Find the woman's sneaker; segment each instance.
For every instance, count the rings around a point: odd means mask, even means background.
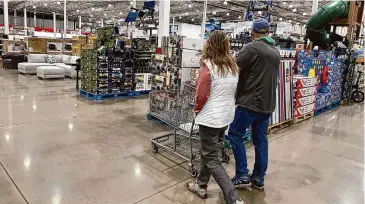
[[[195,182],[188,182],[186,185],[186,186],[189,191],[194,193],[198,195],[200,198],[205,199],[207,198],[207,189],[200,188],[198,184]]]
[[[244,175],[239,177],[235,176],[231,179],[231,180],[233,184],[236,188],[246,188],[251,186],[251,180],[249,176],[248,175]]]
[[[264,188],[264,179],[263,179],[256,177],[251,176],[251,183],[253,187],[259,190],[263,190]]]
[[[235,203],[236,204],[245,204],[243,200],[242,199],[238,199]]]

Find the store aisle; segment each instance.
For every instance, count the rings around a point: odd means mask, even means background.
[[[22,76],[13,71],[0,71],[0,160],[2,167],[0,165],[0,204],[16,204],[20,203],[41,204],[46,203],[61,204],[65,203],[86,204],[127,204],[131,203],[156,204],[178,203],[185,204],[196,203],[217,204],[222,202],[222,195],[217,185],[213,183],[209,188],[209,198],[203,201],[186,191],[184,185],[190,178],[185,166],[181,161],[167,154],[155,154],[151,152],[149,138],[171,131],[167,126],[145,119],[148,108],[148,97],[112,100],[95,103],[76,97],[73,80],[62,80],[40,81],[34,76]],[[270,160],[268,174],[265,182],[266,190],[262,192],[254,190],[240,190],[239,194],[247,204],[282,203],[286,204],[329,203],[344,203],[359,204],[364,203],[364,105],[354,105],[349,107],[341,107],[310,120],[286,129],[270,136]],[[230,175],[234,173],[234,160],[226,166]],[[248,153],[251,167],[254,157],[254,153],[252,147]]]

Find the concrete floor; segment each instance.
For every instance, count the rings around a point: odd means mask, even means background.
[[[149,204],[188,203],[211,204],[222,203],[222,193],[212,179],[212,183],[209,187],[209,198],[203,201],[185,190],[185,183],[190,179],[186,164],[168,154],[155,154],[151,152],[150,139],[171,130],[167,126],[145,119],[148,108],[148,97],[112,100],[95,103],[76,96],[74,81],[69,79],[45,81],[39,80],[34,76],[17,75],[16,71],[0,71],[0,204],[62,204],[66,203],[77,204],[123,204],[138,203]],[[364,204],[364,109],[362,104],[339,108],[271,135],[270,136],[269,168],[265,182],[266,191],[240,190],[239,194],[247,204],[272,204],[276,203],[291,204],[306,204],[310,203],[321,204]],[[234,170],[234,160],[225,167],[232,177]],[[252,167],[254,153],[252,147],[247,154]]]

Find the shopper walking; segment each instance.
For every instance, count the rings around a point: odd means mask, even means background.
[[[194,110],[197,114],[194,122],[199,125],[199,134],[201,145],[201,165],[200,173],[196,181],[187,183],[187,189],[192,192],[196,193],[200,198],[207,199],[207,185],[211,174],[222,190],[226,204],[243,204],[242,200],[238,198],[236,190],[229,177],[218,158],[218,149],[217,145],[221,137],[222,138],[227,127],[234,120],[235,102],[234,98],[238,80],[238,69],[234,60],[230,53],[229,39],[227,38],[226,34],[221,31],[213,31],[210,35],[204,46],[201,61],[201,67],[199,73],[197,84],[196,97]]]
[[[229,129],[228,138],[230,141],[235,158],[236,164],[236,175],[232,179],[232,183],[237,187],[246,187],[251,185],[259,189],[264,189],[264,178],[268,164],[268,149],[267,130],[270,116],[275,109],[275,99],[277,83],[277,76],[280,64],[280,52],[273,46],[275,42],[272,38],[268,36],[269,28],[269,23],[264,19],[257,19],[253,21],[252,36],[254,41],[246,45],[238,55],[236,59],[236,62],[240,70],[238,86],[237,87],[236,102],[237,106],[235,114],[235,118]],[[252,126],[252,138],[255,149],[255,161],[253,173],[250,178],[248,173],[246,153],[245,147],[243,141],[246,129]]]

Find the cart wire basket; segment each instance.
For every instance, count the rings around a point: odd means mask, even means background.
[[[184,90],[163,90],[150,92],[150,115],[164,122],[174,129],[173,133],[153,138],[151,141],[152,151],[156,153],[159,151],[159,148],[166,150],[174,155],[188,161],[189,172],[192,177],[196,177],[198,175],[198,171],[193,163],[194,159],[196,161],[200,156],[199,126],[194,122],[195,114],[193,110],[194,106],[195,92],[195,87],[185,85]],[[224,147],[224,137],[219,144],[219,146],[223,162],[229,163],[230,158]]]

